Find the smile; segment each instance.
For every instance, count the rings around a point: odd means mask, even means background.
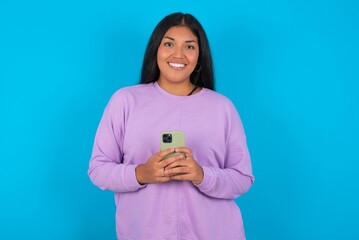
[[[169,62],[168,64],[169,64],[171,68],[178,69],[183,69],[186,65],[187,64],[177,63],[173,63]]]

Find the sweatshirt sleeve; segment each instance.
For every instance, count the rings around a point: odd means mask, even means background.
[[[89,165],[88,174],[92,182],[102,190],[109,190],[115,192],[127,192],[136,191],[145,186],[138,183],[135,172],[136,165],[127,164],[123,163],[123,138],[125,123],[125,106],[124,99],[117,93],[115,93],[106,107],[96,133],[92,154]]]
[[[234,199],[246,193],[250,188],[254,181],[254,177],[252,173],[252,168],[250,156],[246,141],[246,137],[243,126],[237,111],[231,102],[229,105],[228,118],[228,129],[227,127],[228,134],[225,152],[225,159],[217,159],[217,161],[224,161],[223,167],[202,166],[204,173],[204,178],[201,184],[197,185],[200,191],[211,197],[225,199]]]

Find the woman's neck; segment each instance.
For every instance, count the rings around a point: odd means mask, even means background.
[[[193,94],[197,92],[192,90],[195,88],[195,85],[194,85],[189,81],[178,83],[172,83],[161,81],[161,79],[159,79],[158,82],[159,85],[162,89],[171,94],[179,96],[185,96],[189,95],[192,92],[192,93]]]

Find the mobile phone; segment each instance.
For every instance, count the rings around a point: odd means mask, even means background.
[[[161,150],[165,150],[171,148],[185,147],[185,135],[183,131],[165,131],[161,133]],[[168,154],[165,158],[180,154],[184,154],[179,152],[173,152],[175,153]]]

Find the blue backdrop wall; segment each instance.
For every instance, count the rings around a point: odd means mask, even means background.
[[[236,200],[242,210],[248,239],[359,239],[358,219],[359,119],[359,47],[359,2],[355,0],[314,0],[292,1],[275,0],[235,1],[88,1],[0,0],[0,180],[1,186],[0,209],[0,239],[115,239],[114,204],[112,193],[102,191],[93,186],[87,176],[87,169],[95,132],[103,110],[112,93],[117,89],[138,82],[143,55],[148,38],[158,21],[168,14],[176,11],[191,12],[201,21],[207,32],[213,53],[218,91],[228,96],[235,103],[245,125],[256,181],[249,193]]]

